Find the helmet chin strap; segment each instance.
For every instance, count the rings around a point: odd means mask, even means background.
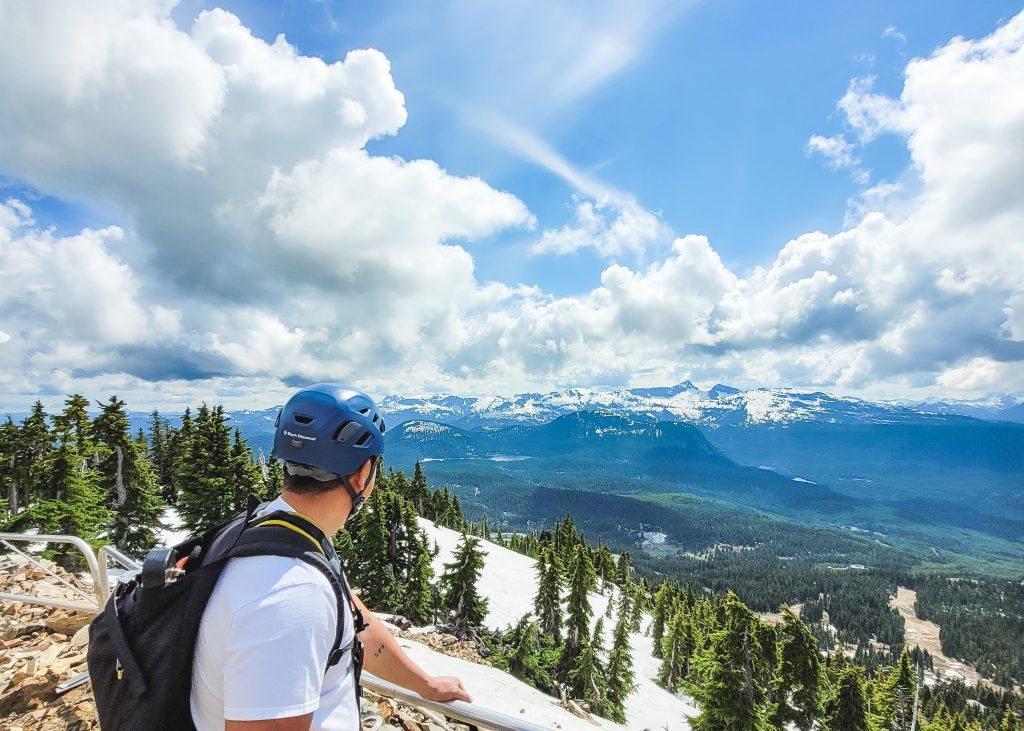
[[[373,484],[379,461],[379,456],[375,456],[371,458],[371,468],[362,490],[356,492],[348,476],[341,476],[341,481],[350,497],[352,504],[352,508],[346,520],[350,519],[359,513],[365,502],[366,498],[365,493],[368,486]]]

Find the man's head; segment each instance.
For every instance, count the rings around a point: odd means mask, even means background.
[[[357,513],[372,488],[373,478],[384,450],[385,425],[372,398],[357,388],[335,384],[315,384],[299,391],[288,401],[278,416],[272,456],[285,461],[285,489],[298,494],[327,493],[342,487],[352,501],[352,514]]]

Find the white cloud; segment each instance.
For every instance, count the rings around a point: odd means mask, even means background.
[[[656,216],[636,205],[631,205],[612,211],[609,204],[577,198],[576,203],[574,221],[556,230],[545,230],[540,239],[531,246],[530,254],[568,254],[587,248],[593,248],[600,256],[611,257],[626,253],[642,254],[648,247],[666,234],[665,228]]]
[[[472,251],[501,230],[536,224],[521,200],[478,179],[451,175],[433,161],[372,156],[363,147],[373,137],[398,133],[407,115],[387,58],[375,51],[354,51],[333,65],[301,55],[283,39],[267,44],[222,10],[201,15],[188,33],[173,25],[165,5],[107,0],[88,5],[51,2],[0,5],[0,169],[49,193],[102,204],[122,216],[117,225],[64,236],[39,226],[24,201],[0,204],[0,391],[9,404],[37,393],[116,391],[146,404],[196,399],[279,400],[288,383],[326,378],[355,380],[381,391],[444,389],[472,392],[671,377],[681,373],[709,381],[814,385],[860,391],[996,388],[1024,362],[1024,105],[1024,13],[979,41],[955,39],[929,57],[910,62],[899,99],[876,93],[870,80],[855,80],[839,105],[863,145],[884,131],[905,139],[912,161],[905,177],[864,190],[844,231],[798,235],[764,266],[744,275],[729,270],[706,237],[678,236],[663,259],[643,265],[610,264],[586,294],[558,298],[534,287],[477,280]],[[567,180],[581,194],[571,225],[539,234],[535,249],[557,254],[591,247],[607,257],[640,252],[668,232],[629,196],[578,170],[536,137],[508,125],[505,142]],[[853,169],[854,147],[845,137],[819,138],[809,148]]]
[[[897,40],[901,43],[906,43],[907,39],[906,35],[898,30],[894,25],[887,25],[882,32],[882,38],[892,38]]]
[[[815,134],[809,138],[806,149],[808,154],[817,153],[826,158],[830,167],[835,170],[849,168],[854,179],[859,184],[866,184],[869,179],[869,173],[862,168],[859,156],[855,153],[853,145],[846,140],[844,135],[840,134],[830,137]]]

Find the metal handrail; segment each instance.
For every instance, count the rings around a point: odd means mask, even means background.
[[[19,601],[91,613],[98,613],[106,603],[110,593],[108,570],[108,563],[112,559],[130,571],[141,571],[141,564],[127,556],[113,546],[108,545],[100,548],[97,555],[86,541],[76,536],[68,535],[11,533],[0,533],[0,542],[24,558],[33,565],[49,574],[55,579],[87,599],[87,595],[58,574],[36,561],[33,557],[12,544],[11,541],[27,543],[61,543],[73,545],[84,555],[92,580],[96,604],[86,604],[29,595],[0,592],[0,600]]]
[[[30,556],[11,544],[11,540],[27,543],[61,543],[73,545],[81,551],[85,558],[93,581],[93,587],[96,597],[96,604],[79,604],[29,595],[21,595],[4,592],[0,594],[0,599],[28,602],[93,613],[97,613],[106,601],[107,589],[100,581],[100,573],[98,561],[92,547],[84,540],[76,536],[65,535],[10,533],[0,533],[0,541],[19,554],[27,558],[38,566],[41,566],[32,560]],[[63,581],[59,576],[45,567],[40,568]]]
[[[111,558],[130,571],[137,572],[141,571],[142,565],[138,562],[130,558],[113,546],[106,545],[101,547],[98,553],[99,574],[100,582],[104,588],[105,596],[104,603],[100,606],[105,606],[106,601],[109,597],[110,585],[108,573],[108,563]]]
[[[400,700],[410,705],[432,710],[452,719],[470,723],[495,731],[550,731],[549,727],[542,726],[526,720],[517,718],[473,704],[460,701],[440,702],[426,700],[416,693],[370,674],[364,670],[359,683],[366,688]]]

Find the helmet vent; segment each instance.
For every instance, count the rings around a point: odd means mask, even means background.
[[[369,407],[365,407],[363,408],[358,410],[358,413],[365,415],[369,413],[370,409]]]
[[[295,421],[301,424],[308,424],[313,421],[313,417],[299,414],[295,414],[294,417]]]
[[[372,418],[372,422],[375,424],[379,421],[379,417],[378,414],[375,413]]]
[[[353,437],[363,428],[361,425],[354,421],[344,421],[336,430],[333,437],[334,441],[345,443]]]
[[[362,446],[369,440],[370,436],[370,432],[364,432],[355,443],[355,446]]]
[[[384,418],[381,418],[378,425],[381,434],[385,434],[385,423],[383,419]]]

